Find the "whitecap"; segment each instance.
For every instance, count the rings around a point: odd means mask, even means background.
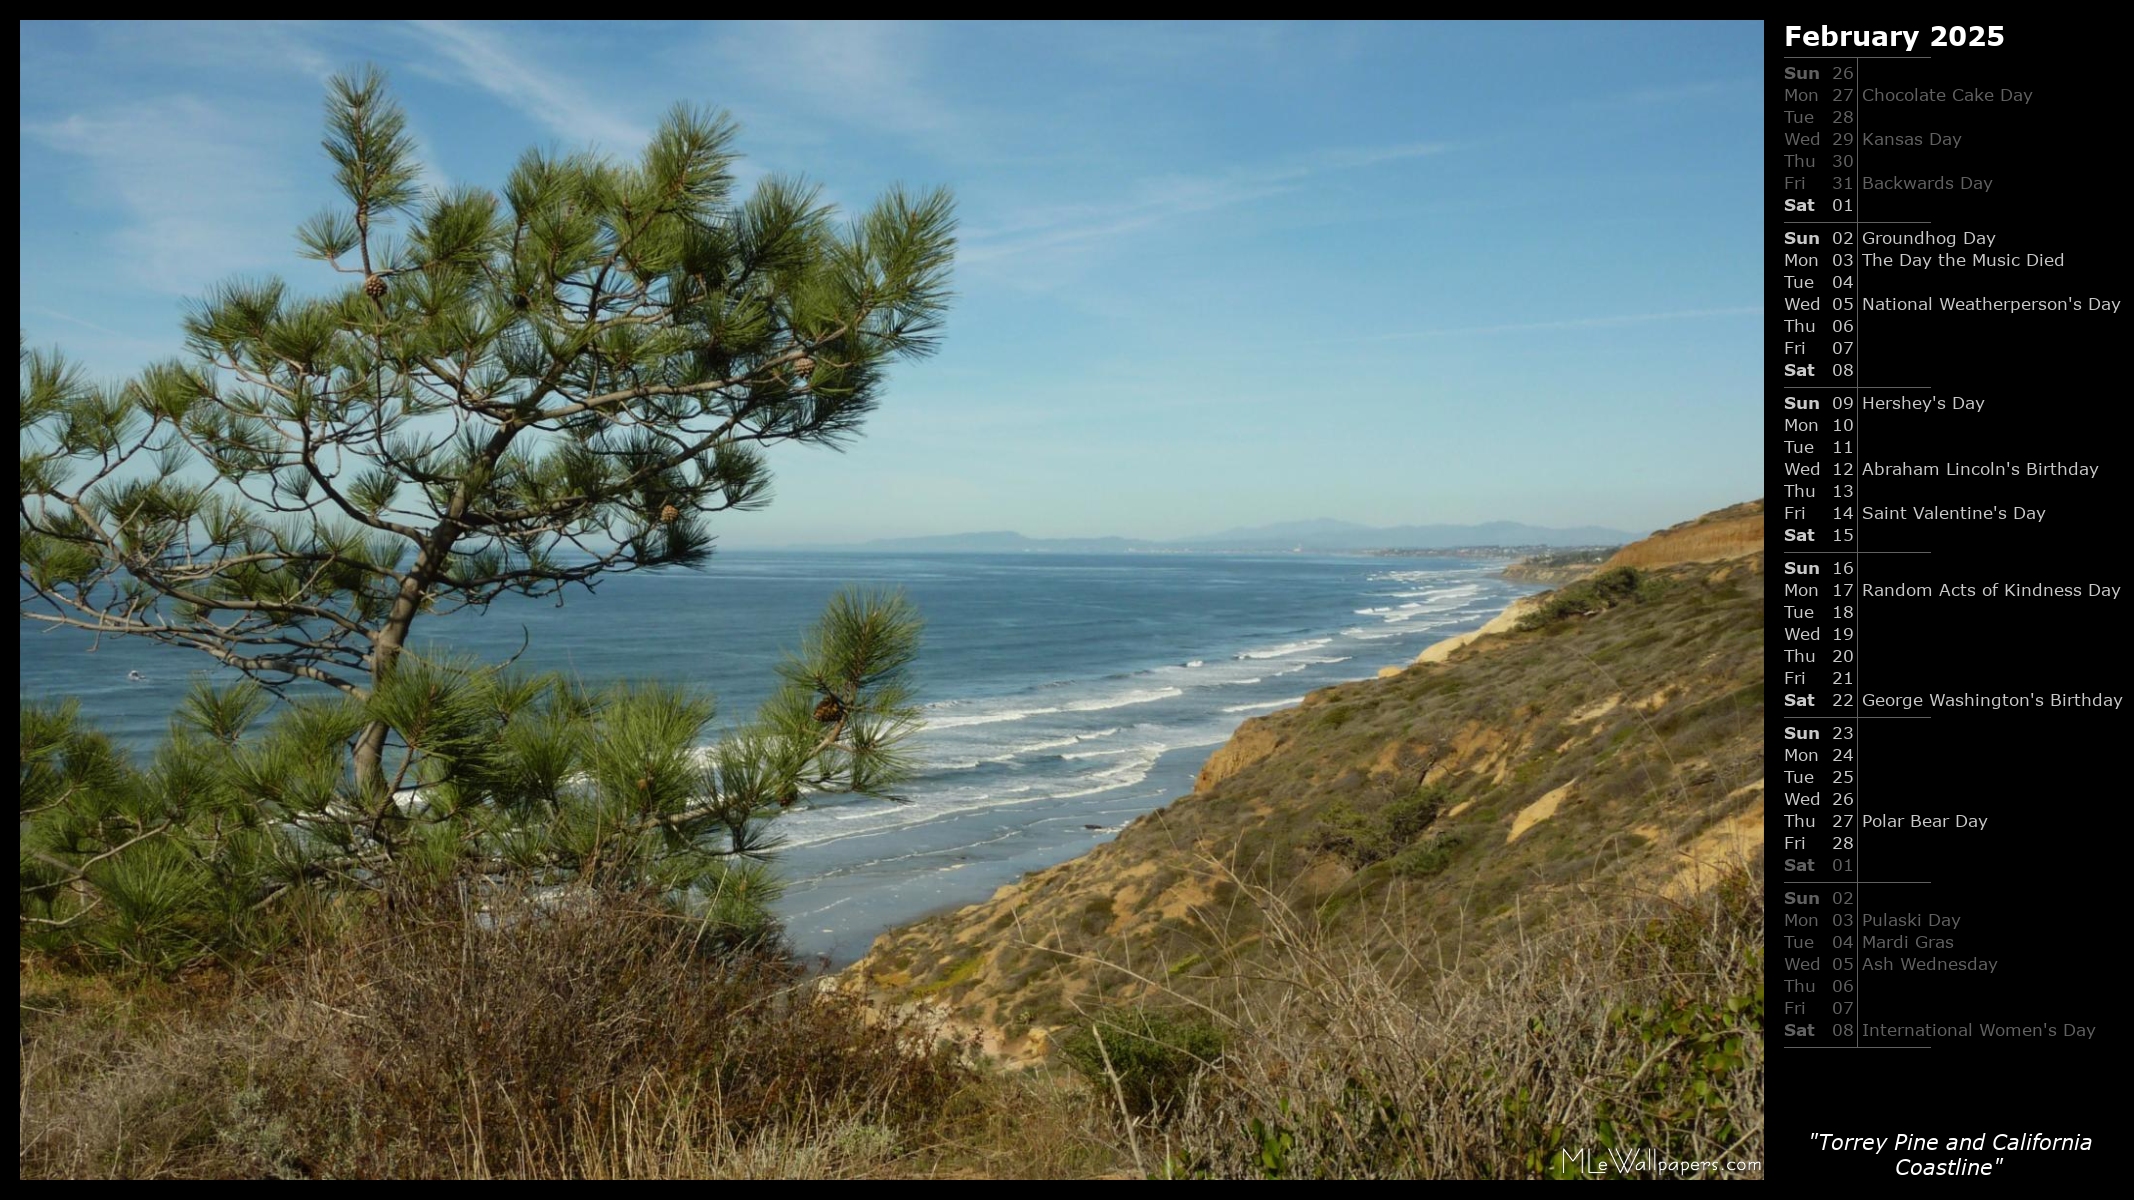
[[[1071,702],[1062,707],[1069,711],[1100,711],[1141,704],[1183,695],[1182,690],[1174,686],[1155,689],[1131,692],[1116,696],[1100,697]]]
[[[1009,753],[1010,757],[1043,752],[1110,737],[1118,733],[1120,729],[1114,728],[1044,740],[1019,746]]]
[[[1330,638],[1321,637],[1265,649],[1244,651],[1235,656],[1239,659],[1252,660],[1276,658],[1307,652],[1330,643]]]
[[[1376,630],[1363,627],[1355,627],[1342,630],[1340,635],[1350,638],[1364,640],[1380,640],[1404,636],[1405,630]]]
[[[926,724],[929,728],[940,729],[1018,721],[1034,716],[1061,712],[1062,708],[1057,705],[1027,709],[1021,709],[934,718],[927,719]]]
[[[1115,757],[1121,755],[1134,753],[1139,747],[1129,747],[1114,748],[1062,754],[1058,756],[1061,760],[1074,761],[1103,757]]]
[[[1239,713],[1295,706],[1301,703],[1305,697],[1300,696],[1270,701],[1224,707],[1221,711],[1225,713]]]

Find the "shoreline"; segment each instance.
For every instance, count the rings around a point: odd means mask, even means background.
[[[1486,637],[1511,631],[1530,609],[1535,598],[1555,589],[1544,589],[1514,598],[1502,611],[1476,629],[1446,637],[1426,647],[1407,664],[1381,669],[1379,678],[1399,673],[1415,665],[1444,662],[1455,652]]]
[[[1257,718],[1302,706],[1300,702],[1245,715],[1217,742],[1167,749],[1141,783],[1122,786],[1118,791],[1140,790],[1156,780],[1176,778],[1182,766],[1185,785],[1177,790],[1164,789],[1160,801],[1109,827],[1076,852],[1055,859],[1049,852],[1060,848],[1056,844],[1033,852],[980,863],[964,862],[928,874],[955,872],[957,899],[948,899],[879,930],[855,948],[848,942],[818,955],[825,965],[825,977],[841,976],[866,957],[885,938],[937,918],[990,902],[1004,890],[1021,886],[1029,877],[1077,860],[1114,839],[1127,823],[1193,793],[1207,765],[1234,743],[1240,731]],[[1513,627],[1532,599],[1549,589],[1539,589],[1513,598],[1503,609],[1472,629],[1450,634],[1428,644],[1409,662],[1379,668],[1374,676],[1382,679],[1421,663],[1442,661],[1455,651],[1480,639]],[[908,874],[886,882],[891,888],[910,888],[922,878]],[[1312,690],[1372,679],[1372,674],[1359,674]],[[981,880],[991,884],[981,891],[965,889]],[[788,921],[804,919],[808,914],[794,914]]]
[[[879,904],[909,901],[933,892],[941,899],[856,941],[850,937],[795,950],[804,961],[823,963],[826,975],[837,975],[862,959],[882,937],[987,900],[1004,886],[1013,886],[1029,876],[1082,857],[1114,839],[1128,823],[1191,791],[1194,778],[1207,759],[1229,741],[1174,747],[1162,753],[1142,781],[1076,799],[1083,809],[1065,822],[1085,827],[1088,839],[1070,854],[1054,856],[1063,846],[1058,842],[1035,845],[996,858],[972,853],[973,848],[943,849],[896,861],[904,865],[869,864],[871,869],[842,872],[827,878],[840,891],[865,881],[864,894],[849,894],[803,912],[780,915],[793,942],[812,916],[851,902]],[[826,890],[821,876],[788,887],[787,897]],[[1153,804],[1146,803],[1150,787],[1161,787]],[[781,856],[780,868],[790,863],[790,852]],[[914,861],[928,864],[914,871]],[[807,931],[822,937],[819,927]]]

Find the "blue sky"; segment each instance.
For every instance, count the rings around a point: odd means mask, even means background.
[[[1046,26],[674,23],[642,26],[422,22],[308,25],[30,24],[21,27],[21,324],[33,344],[57,344],[111,378],[177,351],[181,303],[227,275],[324,271],[293,256],[295,223],[333,199],[318,139],[323,77],[367,60],[390,71],[435,182],[495,184],[528,144],[634,152],[662,110],[681,98],[725,107],[743,123],[744,174],[801,173],[851,207],[893,182],[953,187],[963,221],[955,306],[940,356],[901,369],[864,438],[846,452],[792,451],[776,458],[776,502],[721,527],[731,547],[1010,528],[1032,535],[1177,536],[1322,515],[1376,524],[1503,519],[1650,529],[1762,491],[1760,24]]]

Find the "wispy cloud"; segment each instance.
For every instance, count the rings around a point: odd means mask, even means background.
[[[259,230],[285,227],[295,206],[286,165],[271,157],[284,141],[277,119],[183,95],[147,99],[108,109],[78,112],[52,120],[22,122],[23,137],[80,160],[85,169],[76,183],[83,208],[117,210],[121,220],[109,235],[120,268],[139,285],[170,294],[193,294],[226,275],[285,265],[289,242],[259,236]]]
[[[1299,58],[1299,33],[1319,34],[1322,39],[1342,35],[1344,28],[1331,25],[1301,28],[1291,21],[1179,21],[1159,24],[1145,22],[1076,24],[1056,40],[1062,51],[1104,66],[1150,72],[1174,79],[1183,68],[1233,72],[1249,60],[1248,70]]]
[[[366,56],[329,27],[291,23],[175,20],[97,23],[81,30],[99,60],[125,62],[124,73],[135,78],[154,73],[165,64],[183,63],[187,69],[210,73],[231,72],[226,78],[232,90],[245,89],[282,75],[324,80],[335,68],[334,58],[325,47],[352,51],[356,61]]]
[[[132,336],[121,331],[46,306],[33,306],[30,311],[79,327],[88,329],[115,338],[127,338]]]
[[[1356,339],[1362,341],[1395,341],[1464,336],[1476,336],[1574,329],[1600,328],[1670,321],[1704,319],[1738,316],[1760,316],[1765,310],[1760,306],[1739,306],[1600,316],[1543,321],[1445,328],[1385,333]]]
[[[708,57],[745,75],[751,90],[776,98],[778,107],[805,114],[813,121],[882,132],[934,152],[970,148],[985,120],[982,111],[948,102],[928,80],[942,75],[934,53],[934,31],[925,26],[899,22],[810,21],[771,22],[724,33],[709,45]]]
[[[616,151],[634,151],[648,141],[651,130],[602,99],[596,92],[577,83],[571,74],[539,61],[539,55],[498,30],[456,21],[430,20],[411,23],[426,36],[423,43],[442,53],[452,67],[451,77],[497,97],[569,141]]]
[[[980,264],[1045,252],[1077,251],[1158,225],[1299,190],[1317,177],[1439,154],[1453,148],[1446,142],[1412,142],[1380,146],[1329,149],[1301,159],[1242,168],[1216,174],[1168,176],[1144,180],[1126,197],[1108,203],[1024,210],[991,228],[968,231],[958,260],[966,264]]]

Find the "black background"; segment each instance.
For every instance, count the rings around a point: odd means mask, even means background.
[[[2127,709],[1915,709],[1929,720],[1882,719],[1896,709],[1860,707],[1853,763],[1831,762],[1833,720],[1841,694],[2127,692],[2125,600],[1996,598],[1856,599],[1848,621],[1830,589],[1833,537],[1848,526],[1860,551],[1853,580],[1865,583],[2125,585],[2127,340],[2124,313],[1832,313],[1832,297],[2127,298],[2124,52],[2117,34],[2040,21],[2003,24],[2003,46],[1933,47],[1925,24],[1916,51],[1787,46],[1785,22],[1766,25],[1766,494],[1771,516],[1767,839],[1770,928],[1768,1159],[1773,1178],[1896,1178],[1897,1159],[1999,1161],[1989,1178],[2020,1183],[2103,1174],[2118,1146],[2115,1080],[2124,1045],[2117,981],[2124,965],[2116,880],[2127,873]],[[1854,829],[1859,880],[1930,880],[1931,884],[1860,884],[1858,912],[1944,912],[1962,916],[1951,957],[1999,959],[1997,974],[1860,970],[1852,996],[1831,992],[1854,973],[1834,969],[1832,905],[1787,904],[1788,880],[1820,880],[1825,897],[1838,892],[1830,797],[1850,789],[1856,814],[1984,815],[1985,832]],[[2064,268],[1836,268],[1834,253],[1943,254],[1942,247],[1783,246],[1785,230],[1830,233],[1848,226],[1785,224],[1854,218],[1860,231],[1995,232],[1991,254],[2066,254]],[[1820,1150],[1815,1135],[2090,1136],[2090,1152],[1833,1153]],[[2082,461],[2102,468],[2098,478],[1857,478],[1851,502],[1832,495],[1846,462]],[[2095,1025],[2093,1039],[1839,1037],[1827,1005],[1834,997],[1856,1001],[1860,1024]],[[1986,402],[1981,413],[1784,412],[1784,396],[1966,395]],[[1858,102],[1856,122],[1835,122],[1839,88],[2034,91],[2029,104]],[[2045,521],[1867,521],[1845,506],[1965,505],[2044,508]],[[1854,146],[1855,166],[1837,169],[1833,132],[1963,135],[1959,148]],[[1991,192],[1844,189],[1843,176],[1994,179]],[[1788,789],[1782,758],[1788,745],[1823,751],[1817,784]],[[1787,562],[1824,564],[1817,599],[1786,599]],[[1822,297],[1814,336],[1785,332],[1787,296]],[[1855,687],[1838,686],[1828,657],[1845,625],[1853,629]],[[1821,915],[1814,951],[1786,947],[1786,915]],[[1807,686],[1787,686],[1787,645],[1819,652]],[[1832,354],[1831,320],[1854,318],[1854,355]],[[1808,270],[1785,265],[1788,249],[1826,259]],[[1813,435],[1785,432],[1786,416],[1821,421]],[[1823,806],[1787,805],[1787,791],[1823,794]],[[1785,463],[1822,464],[1813,480],[1784,474]],[[1786,133],[1820,132],[1818,147],[1787,146]],[[1819,643],[1788,642],[1787,627],[1822,631]],[[1820,821],[1812,832],[1785,828],[1789,811]],[[1785,80],[1786,67],[1822,69],[1815,82]],[[1816,364],[1815,379],[1788,379],[1787,363]],[[1815,213],[1785,213],[1786,199],[1815,199]],[[1825,730],[1816,743],[1787,738],[1787,728]],[[1814,544],[1786,543],[1786,530],[1815,530]],[[1818,159],[1815,168],[1787,167],[1788,151]],[[1857,771],[1852,789],[1829,782],[1836,769]],[[1788,498],[1786,483],[1815,487],[1815,498]],[[1788,124],[1787,111],[1815,113],[1814,126]],[[1813,292],[1787,287],[1787,276],[1816,278]],[[1834,417],[1856,419],[1852,435],[1830,431]],[[1813,1015],[1788,1014],[1786,1002],[1806,999]],[[1788,869],[1788,860],[1815,860],[1816,873]],[[1806,835],[1808,850],[1786,848],[1787,834]],[[1790,980],[1817,986],[1814,994],[1788,993]]]

